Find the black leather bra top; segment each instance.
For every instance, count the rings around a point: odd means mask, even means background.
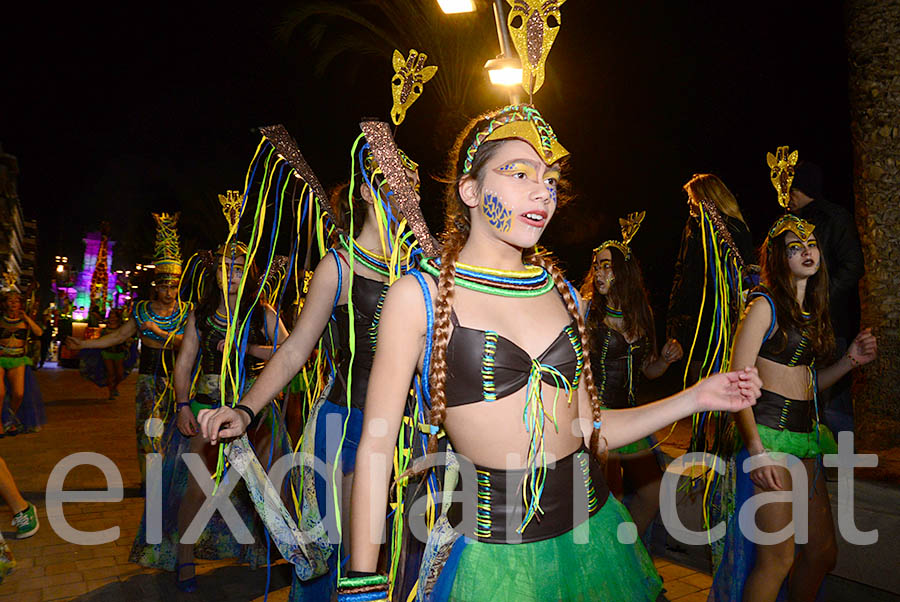
[[[374,358],[378,324],[384,300],[388,287],[387,283],[354,274],[351,294],[353,303],[354,318],[354,331],[356,340],[351,389],[351,407],[364,408],[369,376]],[[341,305],[335,308],[332,332],[337,369],[336,380],[328,396],[329,400],[341,405],[346,404],[346,389],[351,354],[350,349],[350,318],[348,305]]]
[[[225,332],[222,325],[216,322],[215,318],[211,315],[197,322],[197,329],[200,347],[200,370],[203,375],[220,374],[222,370],[223,354],[218,348],[219,342],[225,339]],[[248,337],[248,344],[264,345],[269,343],[263,322],[264,318],[261,308],[254,308],[254,312],[251,318],[250,333]],[[244,365],[251,374],[258,374],[264,366],[264,361],[245,352]],[[236,353],[235,348],[231,351]]]
[[[591,358],[601,404],[606,407],[617,409],[636,406],[636,388],[642,372],[643,363],[648,353],[648,341],[646,335],[629,344],[623,334],[618,331],[602,323],[593,329],[591,340]]]
[[[492,401],[509,395],[526,386],[535,362],[559,372],[573,388],[577,387],[583,364],[582,351],[575,321],[565,326],[553,342],[536,358],[532,359],[526,351],[508,339],[493,331],[484,331],[460,326],[455,312],[451,312],[451,318],[454,328],[448,343],[447,356],[448,373],[445,386],[447,406],[453,407],[481,401]],[[541,370],[541,381],[559,388],[560,384],[549,370]]]
[[[11,338],[23,341],[27,339],[28,329],[23,320],[18,328],[0,327],[0,339],[9,339]]]
[[[761,297],[766,299],[770,305],[772,312],[772,321],[763,343],[758,353],[759,357],[784,365],[792,367],[801,365],[806,366],[812,365],[815,355],[804,332],[793,329],[786,329],[779,326],[779,330],[773,335],[772,330],[776,322],[775,306],[770,296],[764,291],[758,289],[750,293],[750,298]]]

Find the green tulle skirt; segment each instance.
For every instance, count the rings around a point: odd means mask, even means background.
[[[17,368],[21,366],[33,366],[32,358],[23,355],[14,357],[4,356],[0,356],[0,368],[7,370]]]
[[[770,452],[788,454],[801,458],[810,458],[825,454],[832,454],[837,453],[837,444],[833,435],[829,428],[819,422],[818,427],[809,432],[798,432],[787,430],[780,430],[758,424],[756,425],[763,447]]]
[[[462,551],[449,599],[455,601],[507,601],[514,602],[554,600],[624,602],[655,601],[662,589],[662,582],[646,550],[639,540],[632,544],[619,543],[617,536],[619,524],[633,521],[624,506],[611,495],[600,510],[586,522],[565,534],[549,539],[531,543],[508,545],[469,541]]]

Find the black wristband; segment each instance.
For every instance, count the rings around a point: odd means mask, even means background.
[[[233,409],[242,411],[246,413],[250,419],[250,424],[252,424],[256,416],[252,409],[247,406],[243,404],[240,404],[233,406]]]

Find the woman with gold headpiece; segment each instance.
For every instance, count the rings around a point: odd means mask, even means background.
[[[146,455],[160,450],[160,439],[164,426],[164,419],[173,399],[170,375],[173,369],[175,351],[180,346],[189,305],[180,301],[178,292],[182,266],[177,229],[178,214],[154,214],[157,226],[154,258],[155,264],[155,277],[153,283],[154,299],[140,301],[134,305],[133,317],[113,332],[97,339],[87,340],[68,337],[65,344],[72,349],[106,349],[124,344],[134,336],[140,335],[141,347],[136,399],[136,433],[142,489],[146,483]]]
[[[833,568],[836,560],[836,544],[830,504],[821,463],[823,454],[838,452],[832,432],[821,423],[817,395],[852,369],[876,359],[877,341],[868,328],[859,333],[841,359],[833,363],[834,341],[829,315],[827,268],[820,253],[813,225],[788,213],[775,222],[761,248],[762,284],[750,292],[750,301],[736,333],[732,358],[737,365],[755,364],[764,386],[757,405],[734,414],[743,447],[736,458],[737,478],[734,511],[724,546],[724,560],[717,568],[710,600],[774,601],[783,588],[792,600],[813,600],[827,572]],[[768,545],[755,545],[747,539],[737,520],[741,505],[752,495],[763,492],[792,490],[794,486],[802,490],[798,499],[808,500],[808,518],[808,540],[797,552],[793,533],[782,541]],[[775,534],[792,523],[794,510],[791,502],[768,502],[757,508],[754,525],[760,533]],[[796,153],[790,156],[782,146],[777,159],[769,154],[775,186],[786,209],[791,177],[779,177],[796,163]],[[743,471],[743,462],[749,457],[759,462],[749,474]]]
[[[661,353],[657,352],[654,320],[640,266],[629,245],[645,216],[645,211],[620,219],[624,241],[609,240],[594,249],[592,265],[581,288],[582,297],[591,305],[586,319],[592,359],[599,399],[604,407],[616,409],[638,406],[636,390],[641,375],[653,380],[664,374],[670,365],[682,357],[681,345],[674,338],[666,342]],[[650,450],[654,442],[649,437],[612,451],[606,466],[606,475],[611,491],[621,500],[625,482],[634,493],[628,507],[641,536],[651,523],[659,507],[659,491],[662,473],[654,454]]]
[[[212,517],[194,544],[182,541],[207,495],[198,481],[217,471],[219,447],[208,444],[200,435],[196,417],[200,410],[233,403],[240,394],[234,387],[247,388],[274,352],[274,342],[284,340],[288,334],[268,304],[256,300],[261,285],[259,272],[253,263],[248,263],[248,247],[234,240],[200,260],[203,264],[198,288],[201,292],[196,308],[189,312],[181,346],[174,370],[176,410],[175,420],[167,425],[162,479],[163,521],[161,543],[148,544],[146,516],[142,522],[131,552],[131,561],[150,567],[177,571],[177,589],[183,592],[197,591],[194,557],[209,559],[236,558],[255,567],[266,563],[266,533],[252,506],[243,482],[231,492],[230,498],[253,538],[253,543],[244,545],[220,515]],[[268,407],[254,422],[249,431],[250,441],[261,457],[274,462],[290,449],[279,417]],[[236,378],[223,378],[224,366],[235,355],[245,371]],[[195,454],[203,459],[207,474],[202,475],[187,467],[184,454]],[[229,332],[234,333],[231,346],[226,345]]]
[[[381,316],[377,350],[370,379],[352,499],[350,567],[360,589],[388,588],[387,580],[376,575],[391,471],[390,460],[403,416],[410,381],[418,370],[425,377],[430,401],[429,452],[434,452],[444,431],[457,457],[463,504],[425,510],[430,531],[416,589],[418,599],[519,600],[575,599],[655,600],[663,586],[642,544],[617,542],[618,523],[631,521],[621,504],[609,495],[598,459],[607,448],[627,445],[686,415],[704,409],[738,410],[752,403],[759,391],[754,371],[720,374],[666,401],[627,410],[603,410],[600,405],[586,349],[586,333],[579,299],[549,255],[535,247],[556,210],[563,158],[568,155],[543,117],[533,106],[517,105],[495,111],[471,122],[457,140],[446,206],[444,244],[440,256],[423,260],[418,271],[398,280],[389,290]],[[448,482],[456,465],[447,463]]]

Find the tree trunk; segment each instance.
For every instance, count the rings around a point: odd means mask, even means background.
[[[877,451],[900,445],[900,319],[900,159],[900,0],[850,0],[847,5],[847,41],[849,60],[851,127],[854,156],[854,185],[856,218],[865,257],[866,274],[861,282],[862,325],[872,327],[878,339],[879,359],[855,373],[854,381],[855,419],[858,448]]]

